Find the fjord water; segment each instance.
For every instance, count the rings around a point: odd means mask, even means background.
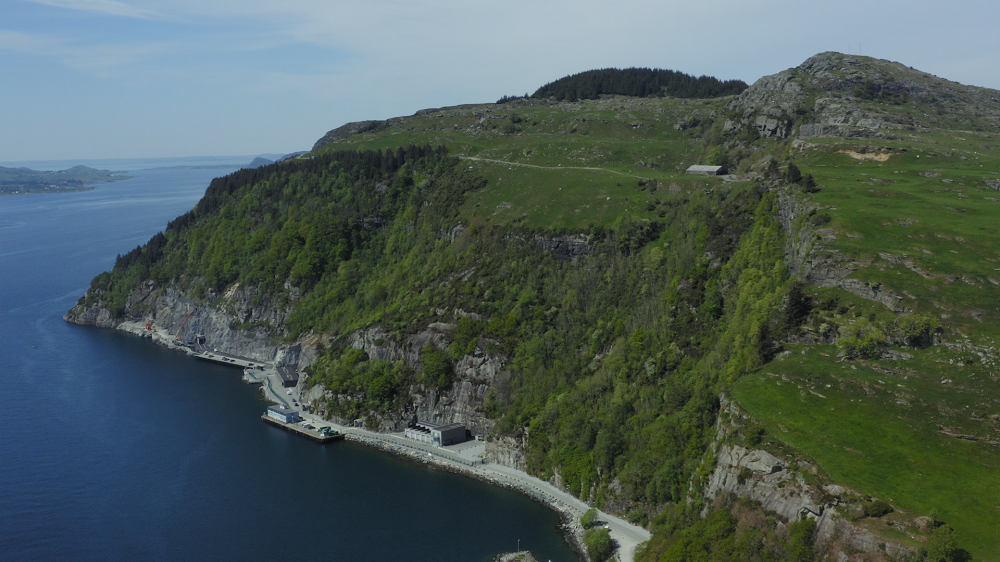
[[[260,422],[265,405],[254,388],[242,383],[237,369],[200,362],[129,335],[62,322],[62,316],[85,291],[92,276],[112,267],[115,257],[146,241],[171,219],[193,207],[212,178],[237,169],[209,168],[200,160],[195,168],[131,169],[132,180],[106,184],[86,192],[0,197],[0,528],[0,559],[41,561],[242,560],[388,560],[481,561],[521,544],[544,560],[567,561],[576,558],[558,533],[556,514],[520,495],[347,442],[320,446]]]

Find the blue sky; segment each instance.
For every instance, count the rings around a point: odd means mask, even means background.
[[[408,115],[422,108],[494,101],[504,94],[523,94],[561,76],[593,68],[646,66],[748,81],[791,67],[821,51],[853,52],[896,61],[962,83],[1000,89],[1000,44],[992,28],[1000,18],[1000,3],[983,1],[895,2],[843,0],[838,2],[690,0],[548,0],[487,2],[479,0],[340,1],[333,0],[0,0],[0,161],[283,153],[306,149],[326,131],[350,121]]]

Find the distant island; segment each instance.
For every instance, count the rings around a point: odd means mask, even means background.
[[[10,168],[0,167],[0,196],[33,193],[71,192],[90,189],[89,184],[122,180],[132,178],[122,173],[105,170],[99,170],[85,166],[79,165],[68,169],[59,171],[38,171],[27,168]]]
[[[272,164],[274,163],[274,161],[266,158],[260,157],[255,157],[248,166],[248,168],[256,168]]]

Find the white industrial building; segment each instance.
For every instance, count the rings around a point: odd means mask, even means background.
[[[289,409],[285,406],[273,405],[267,409],[267,416],[278,421],[285,423],[295,423],[302,420],[298,411]]]
[[[417,422],[414,426],[410,427],[405,430],[405,437],[438,446],[445,446],[463,442],[466,440],[466,430],[464,424],[456,423],[445,425],[441,425],[429,422]]]

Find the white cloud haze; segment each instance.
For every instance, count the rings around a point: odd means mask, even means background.
[[[522,94],[567,74],[600,67],[648,66],[750,81],[798,64],[815,53],[831,50],[888,58],[963,83],[1000,88],[997,46],[990,28],[1000,11],[996,4],[976,1],[941,3],[912,1],[902,11],[897,3],[846,1],[834,3],[715,0],[699,2],[627,0],[612,2],[551,0],[495,2],[442,0],[418,1],[241,0],[0,0],[5,17],[0,27],[0,69],[10,87],[0,88],[0,118],[7,134],[0,135],[0,160],[240,154],[290,151],[307,148],[327,130],[348,121],[408,114],[425,107],[492,101],[506,94]]]

